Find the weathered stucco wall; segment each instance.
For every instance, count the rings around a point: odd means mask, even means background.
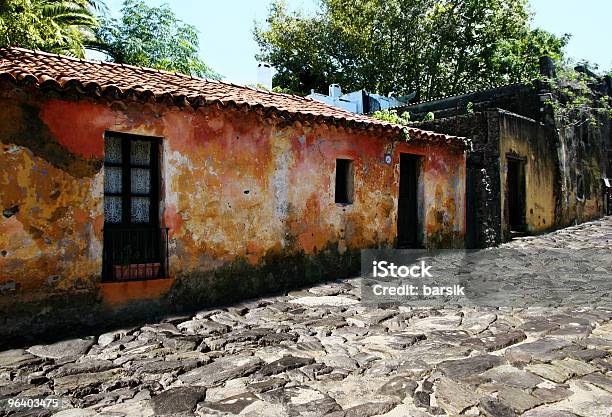
[[[360,248],[394,245],[396,232],[399,156],[402,152],[422,155],[422,232],[425,246],[462,246],[465,229],[465,162],[463,150],[441,145],[394,141],[367,131],[353,131],[340,127],[302,124],[233,110],[208,107],[197,110],[125,101],[104,102],[86,98],[45,96],[34,90],[26,92],[2,88],[0,126],[0,206],[5,213],[0,219],[0,316],[8,323],[8,311],[18,303],[26,316],[30,301],[60,299],[64,307],[81,294],[93,312],[92,300],[100,301],[103,216],[103,160],[105,130],[163,137],[162,175],[160,216],[162,225],[170,228],[170,273],[174,284],[160,300],[177,308],[222,302],[356,271]],[[354,159],[354,202],[349,206],[334,203],[335,158]],[[383,161],[387,152],[394,156],[391,165]]]
[[[603,216],[604,206],[603,191],[601,179],[605,172],[605,158],[603,152],[606,143],[601,134],[607,125],[604,120],[594,127],[586,123],[564,127],[557,131],[546,125],[508,112],[500,111],[499,115],[500,125],[500,183],[505,187],[507,167],[507,154],[513,154],[525,157],[526,199],[526,225],[529,233],[537,233],[591,220]],[[509,235],[507,216],[506,192],[501,192],[501,198],[503,235],[507,239]],[[583,193],[579,194],[578,177],[582,177]]]
[[[555,206],[558,193],[556,189],[558,170],[556,143],[552,140],[553,134],[551,129],[531,119],[505,112],[500,112],[499,117],[500,128],[499,135],[500,179],[502,190],[500,195],[501,205],[502,232],[505,239],[509,238],[508,204],[506,200],[507,192],[508,155],[512,155],[524,159],[525,191],[525,224],[529,233],[538,233],[552,228],[555,224]]]
[[[602,178],[606,177],[606,147],[610,133],[610,117],[599,117],[595,125],[585,122],[564,127],[559,130],[559,138],[562,145],[559,149],[560,171],[559,186],[562,191],[561,197],[558,202],[557,216],[559,225],[568,225],[587,221],[602,216],[605,211],[605,201]],[[578,195],[578,177],[582,176],[583,196]]]

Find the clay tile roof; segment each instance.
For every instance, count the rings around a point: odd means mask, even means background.
[[[120,64],[79,59],[53,54],[19,48],[0,48],[0,78],[7,78],[16,83],[33,84],[37,86],[61,89],[76,89],[84,92],[127,96],[131,95],[146,98],[181,100],[185,99],[195,106],[199,103],[217,103],[223,106],[235,106],[247,108],[260,108],[292,117],[307,117],[325,121],[335,121],[356,127],[379,128],[389,131],[399,132],[405,127],[347,111],[315,100],[294,95],[266,91],[225,82],[202,79],[166,71]],[[465,144],[465,139],[427,131],[411,127],[406,127],[410,136],[424,140],[443,141],[449,144]]]

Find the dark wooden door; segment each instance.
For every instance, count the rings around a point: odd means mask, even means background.
[[[400,154],[400,176],[398,206],[398,217],[397,221],[398,227],[398,247],[409,248],[420,247],[418,208],[418,193],[419,181],[420,157],[414,155],[404,154]]]

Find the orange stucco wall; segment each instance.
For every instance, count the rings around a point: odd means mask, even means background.
[[[465,227],[464,199],[465,167],[464,151],[450,146],[416,143],[363,131],[266,119],[255,113],[209,107],[195,111],[157,104],[44,97],[34,90],[28,93],[5,90],[0,98],[0,209],[18,208],[14,215],[0,216],[0,297],[4,304],[20,300],[42,299],[55,292],[88,291],[97,288],[101,272],[103,213],[103,138],[105,130],[163,137],[160,217],[164,226],[170,227],[170,277],[188,276],[195,271],[211,271],[238,260],[257,266],[266,256],[299,254],[310,257],[330,248],[340,254],[361,248],[393,245],[396,235],[399,156],[402,152],[423,155],[421,182],[422,198],[421,206],[423,242],[431,246],[462,246]],[[354,159],[354,204],[348,205],[334,204],[335,158]],[[393,163],[385,164],[384,155],[391,151]]]

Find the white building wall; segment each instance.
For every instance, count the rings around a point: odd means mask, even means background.
[[[357,103],[351,102],[353,101],[346,100],[341,97],[331,97],[323,94],[315,93],[311,93],[306,97],[328,104],[354,113],[358,113],[357,110]]]
[[[332,84],[330,87],[330,96],[313,92],[306,97],[359,114],[364,114],[364,104],[363,97],[367,96],[377,101],[380,106],[380,110],[389,109],[405,105],[407,104],[398,100],[394,97],[388,97],[370,93],[364,90],[360,90],[345,94],[338,97],[332,95],[341,90],[338,85]]]

